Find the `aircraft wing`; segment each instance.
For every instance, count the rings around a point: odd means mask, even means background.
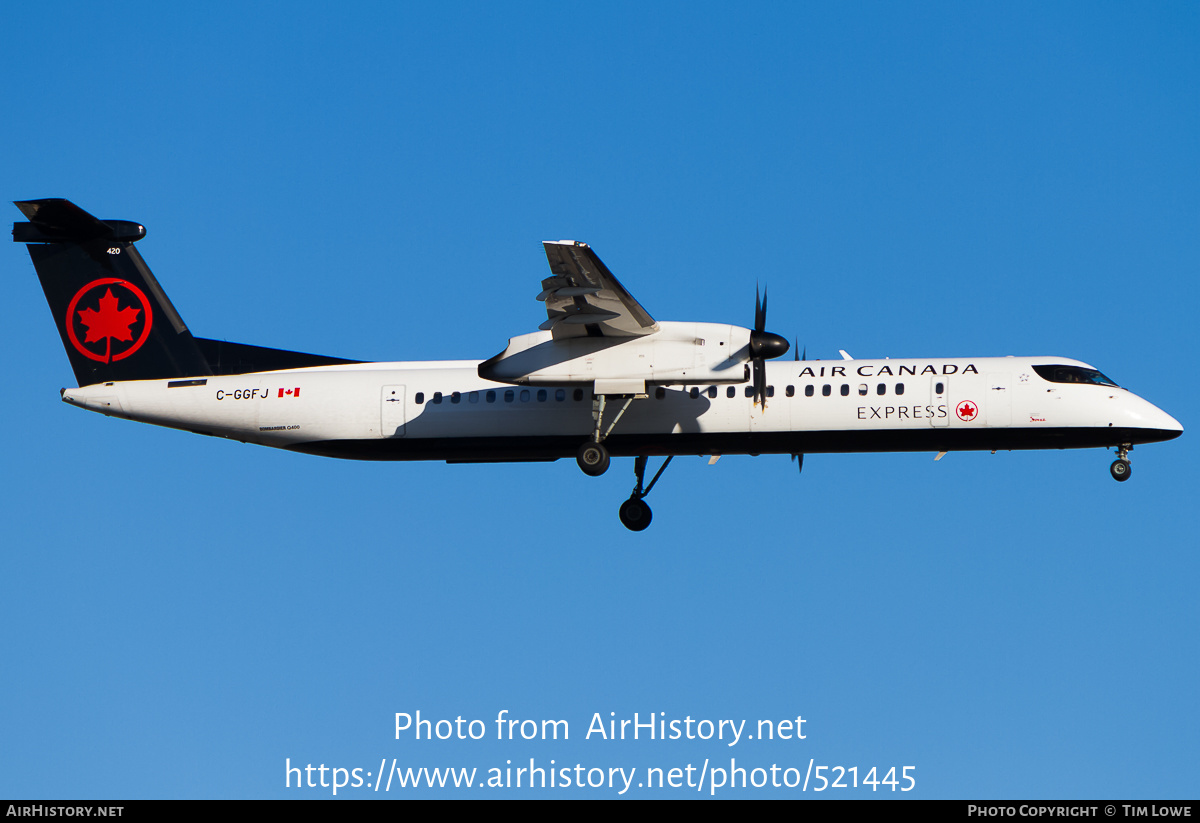
[[[552,331],[554,339],[588,336],[617,337],[634,337],[652,334],[659,330],[658,324],[618,281],[587,244],[566,240],[543,242],[552,276],[542,281],[543,290],[537,298],[545,302],[548,318],[539,328]]]

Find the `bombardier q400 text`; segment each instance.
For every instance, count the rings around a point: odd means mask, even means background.
[[[784,337],[765,331],[766,297],[757,303],[754,329],[713,323],[657,322],[614,277],[587,244],[570,241],[544,242],[551,272],[538,296],[549,315],[538,331],[511,338],[504,350],[485,361],[363,362],[194,337],[133,245],[146,231],[134,222],[97,219],[65,199],[16,202],[28,221],[13,224],[14,242],[26,243],[80,387],[61,392],[65,402],[117,417],[317,455],[368,460],[548,461],[573,455],[589,476],[605,473],[611,455],[635,457],[636,487],[620,508],[620,520],[631,530],[645,529],[652,515],[644,499],[674,455],[790,454],[802,464],[805,453],[892,451],[948,451],[1112,447],[1118,451],[1110,472],[1118,482],[1130,478],[1128,452],[1134,445],[1175,439],[1183,429],[1169,414],[1117,385],[1088,364],[1059,357],[927,358],[868,360],[767,362],[790,349]],[[643,479],[650,455],[667,458],[647,486]]]

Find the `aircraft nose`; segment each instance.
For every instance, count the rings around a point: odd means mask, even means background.
[[[1182,425],[1173,417],[1160,409],[1155,410],[1161,415],[1161,419],[1157,427],[1165,431],[1169,431],[1174,432],[1173,437],[1179,436],[1183,431]]]
[[[1166,412],[1142,398],[1137,399],[1141,401],[1135,408],[1130,409],[1133,425],[1142,429],[1152,430],[1160,435],[1160,439],[1165,440],[1173,439],[1180,436],[1183,431],[1183,427],[1176,419]]]

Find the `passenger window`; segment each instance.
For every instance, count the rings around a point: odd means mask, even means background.
[[[883,396],[886,392],[886,385],[882,383],[877,385],[877,395]]]
[[[416,404],[420,405],[424,403],[424,392],[417,392],[414,399]]]
[[[451,396],[451,404],[458,404],[461,399],[461,392],[453,392]]]
[[[814,396],[814,386],[810,384],[805,386],[804,393],[806,397],[810,397]]]
[[[767,397],[774,397],[775,392],[773,385],[768,385],[766,389]]]
[[[694,387],[690,389],[689,395],[692,399],[696,399],[699,397],[700,391],[698,387]]]
[[[432,399],[432,404],[439,404],[442,402],[443,396],[441,392],[435,392]]]
[[[564,389],[560,388],[556,389],[555,396],[556,401],[560,402],[565,400],[566,395]]]
[[[849,396],[850,392],[850,388],[849,384],[842,384],[840,388],[840,392],[841,396]]]
[[[940,395],[944,394],[944,383],[938,382],[935,386],[935,390],[936,394]]]
[[[573,393],[573,399],[576,401],[583,401],[583,389],[576,388]]]
[[[494,403],[496,399],[496,392],[493,390],[488,390],[485,395],[485,399],[487,403]]]
[[[824,384],[822,388],[822,395],[827,397],[831,395],[831,386],[828,384]]]
[[[527,402],[530,400],[531,394],[529,390],[523,389],[520,393],[520,398],[521,402]]]
[[[655,389],[655,399],[659,400],[663,400],[665,398],[666,392],[665,388],[660,386]]]
[[[726,395],[728,398],[732,398],[736,397],[736,388],[732,386],[729,386],[726,391]]]
[[[716,386],[711,386],[708,390],[708,396],[711,398],[716,398],[718,394],[718,390]]]
[[[537,398],[538,402],[545,402],[547,398],[547,391],[544,389],[539,389],[537,393]]]
[[[868,393],[868,386],[865,384],[860,384],[858,387],[858,394],[861,396],[866,396]]]
[[[904,383],[898,383],[895,387],[895,393],[898,395],[904,395]]]
[[[750,398],[754,396],[754,391],[753,386],[747,386],[744,391],[745,397]]]
[[[505,391],[504,396],[504,400],[507,404],[513,402],[515,398],[515,394],[514,390],[510,389]]]
[[[468,399],[470,403],[474,404],[478,403],[479,399],[479,391],[473,391],[468,394]]]
[[[785,393],[787,397],[793,397],[795,394],[795,387],[792,385],[788,385],[786,388]]]

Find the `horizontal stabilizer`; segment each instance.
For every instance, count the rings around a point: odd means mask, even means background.
[[[14,242],[79,242],[101,239],[115,241],[136,242],[146,235],[145,227],[137,223],[121,220],[100,220],[67,200],[59,198],[25,201],[16,201],[15,204],[28,219],[30,223],[14,223],[13,234]]]

